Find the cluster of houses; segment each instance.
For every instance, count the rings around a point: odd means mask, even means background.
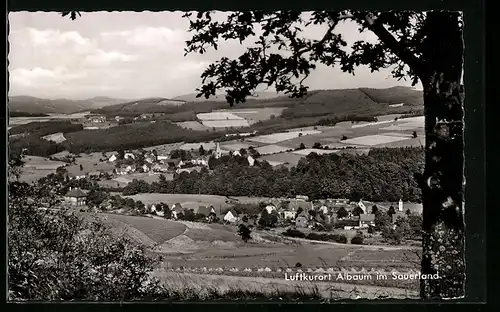
[[[118,175],[124,175],[139,172],[161,173],[174,172],[179,174],[183,172],[201,171],[202,167],[209,168],[209,159],[212,155],[217,159],[221,157],[223,153],[220,148],[219,143],[217,143],[215,151],[212,153],[208,153],[205,155],[201,155],[189,160],[183,160],[180,158],[173,158],[169,155],[158,155],[158,153],[154,151],[138,151],[134,152],[130,151],[125,152],[123,158],[126,160],[134,161],[140,158],[145,159],[141,167],[134,164],[124,164],[115,169],[114,173]],[[109,162],[116,162],[118,159],[118,153],[113,153],[108,159]],[[246,156],[250,166],[254,166],[255,159],[251,156]],[[239,151],[233,151],[230,155],[237,156],[241,156]]]

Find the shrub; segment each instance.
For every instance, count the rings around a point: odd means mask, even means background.
[[[282,233],[282,235],[290,237],[302,238],[306,238],[306,235],[302,232],[298,230],[294,229],[287,229],[286,231]]]
[[[364,236],[363,238],[363,236],[358,234],[359,235],[357,235],[351,239],[351,244],[357,244],[362,245],[363,243]]]

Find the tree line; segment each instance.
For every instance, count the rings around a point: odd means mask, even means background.
[[[391,148],[373,149],[366,155],[334,154],[320,155],[312,153],[300,160],[297,166],[290,168],[282,167],[274,168],[265,161],[257,161],[254,166],[249,166],[245,157],[225,155],[219,159],[210,158],[209,163],[210,169],[204,168],[199,172],[195,171],[188,173],[175,174],[172,181],[168,181],[161,175],[159,181],[149,184],[144,181],[134,180],[124,188],[124,194],[129,195],[141,193],[175,193],[198,194],[215,194],[229,196],[292,197],[296,195],[307,195],[310,199],[331,198],[347,198],[356,201],[360,199],[374,201],[397,201],[401,199],[405,201],[421,202],[421,192],[416,180],[418,175],[423,171],[424,153],[423,148],[406,147],[404,148]]]

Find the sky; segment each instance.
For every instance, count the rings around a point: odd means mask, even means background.
[[[84,13],[74,21],[57,13],[43,12],[19,12],[9,13],[9,96],[26,95],[51,99],[63,98],[70,99],[84,99],[99,96],[105,96],[122,99],[132,99],[154,97],[172,98],[180,95],[192,93],[201,85],[200,75],[208,65],[222,57],[236,58],[246,49],[236,41],[222,42],[217,51],[212,50],[204,55],[190,54],[184,57],[185,41],[190,39],[191,35],[188,31],[189,21],[181,17],[183,12],[172,12],[94,12]],[[382,88],[400,85],[411,86],[409,81],[398,81],[393,79],[389,69],[373,73],[365,67],[358,68],[354,76],[333,68],[319,65],[305,82],[311,89],[338,89],[363,87]],[[349,43],[362,39],[370,41],[376,40],[372,33],[359,34],[356,25],[347,23],[338,26],[338,32],[344,35]],[[323,35],[321,27],[307,27],[303,35],[313,39]],[[216,18],[223,18],[225,13],[218,12]]]

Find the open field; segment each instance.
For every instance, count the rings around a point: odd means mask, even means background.
[[[148,183],[158,182],[159,180],[160,174],[138,173],[129,174],[120,176],[109,180],[98,181],[98,184],[104,187],[114,188],[117,187],[123,187],[131,182],[135,179],[144,181]],[[162,173],[165,177],[167,181],[173,180],[173,173]]]
[[[233,128],[247,127],[250,125],[248,121],[243,119],[231,119],[227,120],[203,120],[202,122],[203,126],[210,128],[226,128],[235,127]]]
[[[180,149],[188,151],[193,150],[198,151],[198,150],[200,147],[202,145],[205,151],[212,150],[214,150],[216,146],[217,145],[213,142],[201,142],[199,143],[187,143],[183,144],[178,147]]]
[[[285,108],[283,107],[268,107],[270,108],[240,109],[235,110],[231,109],[219,110],[213,112],[228,112],[232,114],[245,119],[251,124],[259,121],[263,121],[271,119],[272,114],[277,117],[280,115]]]
[[[246,118],[241,117],[229,112],[213,112],[209,113],[203,113],[197,114],[197,118],[200,120],[205,121],[212,121],[233,120],[243,120]]]
[[[42,157],[34,156],[26,156],[24,160],[25,162],[24,166],[23,166],[20,178],[21,182],[31,183],[36,181],[52,173],[55,173],[57,168],[66,165],[66,163],[58,161],[53,161],[46,159]]]
[[[102,153],[92,153],[90,154],[83,154],[75,159],[75,164],[65,167],[69,174],[75,176],[83,174],[87,174],[94,171],[103,172],[112,172],[115,167],[114,163],[111,163],[107,161],[99,161],[104,158]],[[84,170],[80,170],[80,166],[81,164]]]
[[[161,219],[157,219],[144,217],[134,216],[128,216],[116,214],[106,214],[106,219],[114,219],[133,227],[146,235],[156,243],[162,243],[168,240],[178,236],[182,234],[186,230],[186,226],[178,222]]]
[[[54,141],[54,142],[59,143],[64,142],[66,139],[63,133],[56,133],[42,137],[42,139]]]
[[[158,153],[158,155],[166,155],[170,154],[171,151],[178,149],[184,144],[183,142],[179,142],[177,143],[165,144],[152,146],[144,148],[144,150],[149,151],[151,151],[156,150]]]
[[[337,300],[342,299],[373,299],[384,298],[399,299],[418,298],[418,291],[413,289],[375,287],[368,285],[360,285],[332,282],[291,281],[285,280],[285,272],[278,278],[271,278],[244,276],[235,276],[200,274],[169,272],[162,270],[156,270],[153,275],[158,277],[165,285],[180,292],[186,292],[195,294],[202,298],[210,296],[212,290],[217,290],[218,293],[223,294],[230,292],[243,293],[260,293],[270,297],[278,297],[286,303],[286,293],[299,293],[303,298],[312,297],[319,297],[325,299]]]
[[[301,132],[297,131],[293,132],[284,132],[267,135],[258,136],[250,138],[247,140],[263,143],[270,144],[274,144],[283,141],[289,140],[298,137],[304,136],[321,133],[320,131],[314,130],[308,130],[310,131],[305,131]]]
[[[385,144],[398,141],[405,140],[406,138],[398,136],[376,135],[371,135],[369,136],[365,136],[344,140],[343,142],[347,144],[364,145],[371,146]]]
[[[262,155],[266,155],[279,153],[286,152],[291,149],[288,147],[281,146],[277,145],[272,144],[264,146],[260,147],[257,147],[256,150],[258,152]]]
[[[238,151],[241,149],[247,149],[252,146],[255,148],[258,146],[246,143],[233,143],[231,144],[221,144],[221,148],[222,148],[229,151]]]
[[[201,124],[200,122],[196,121],[187,121],[183,122],[177,122],[176,124],[186,129],[189,129],[197,131],[204,131],[211,128],[209,128]]]
[[[295,154],[306,156],[310,154],[311,153],[315,153],[320,155],[325,154],[329,154],[336,153],[339,151],[337,150],[332,150],[314,149],[302,149],[304,150],[299,150],[292,152]]]
[[[285,152],[287,153],[283,153],[268,155],[263,156],[258,159],[265,160],[271,162],[284,164],[288,163],[294,165],[298,163],[300,159],[304,157],[305,156],[295,154],[292,152]]]

